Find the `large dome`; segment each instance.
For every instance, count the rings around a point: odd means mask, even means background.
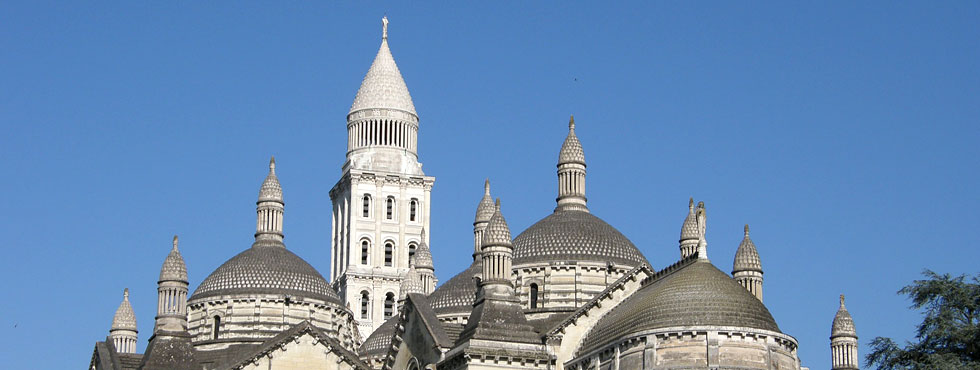
[[[705,260],[697,260],[643,287],[604,316],[587,335],[583,343],[582,353],[604,346],[613,340],[649,330],[673,327],[703,327],[718,326],[751,328],[779,332],[779,328],[768,310],[761,302],[729,276]]]
[[[575,210],[558,210],[534,224],[514,239],[514,265],[533,263],[544,263],[554,261],[579,261],[612,262],[634,267],[643,264],[648,264],[647,260],[629,240],[616,229],[597,217],[588,212]]]
[[[321,275],[308,263],[282,246],[260,246],[251,247],[235,256],[220,266],[201,283],[189,300],[194,300],[221,295],[262,294],[278,294],[317,299],[342,305],[340,298]]]
[[[451,278],[430,294],[428,298],[432,309],[437,315],[459,313],[468,315],[472,312],[477,290],[477,285],[473,278],[482,274],[482,261],[477,259],[470,267]]]

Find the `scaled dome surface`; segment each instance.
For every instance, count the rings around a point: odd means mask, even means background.
[[[603,346],[614,340],[650,330],[674,327],[740,327],[780,332],[778,326],[768,310],[761,302],[729,276],[705,260],[697,260],[689,265],[643,287],[620,304],[599,320],[583,341],[581,354]]]
[[[612,226],[588,212],[576,210],[558,210],[528,228],[514,239],[514,265],[533,263],[546,263],[556,261],[578,261],[611,262],[630,266],[649,265],[648,261],[628,239]]]
[[[428,298],[432,309],[437,314],[461,313],[468,314],[472,311],[477,291],[477,285],[473,277],[482,275],[482,260],[477,260],[466,269],[444,283],[431,293]]]
[[[253,246],[228,260],[208,276],[197,288],[189,300],[194,300],[223,295],[262,294],[275,294],[317,299],[342,305],[340,298],[323,277],[308,263],[282,246]]]

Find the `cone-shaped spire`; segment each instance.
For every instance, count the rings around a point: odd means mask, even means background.
[[[587,201],[585,194],[586,188],[586,167],[584,151],[575,133],[575,127],[574,116],[570,116],[569,131],[559,153],[558,170],[559,190],[557,199],[558,205],[555,211],[566,210],[575,210],[588,212]]]
[[[744,236],[735,254],[733,265],[733,273],[744,271],[753,271],[762,272],[761,261],[757,249],[749,235],[749,226],[747,223],[744,227]]]
[[[423,228],[421,232],[421,240],[419,245],[414,255],[410,260],[410,264],[414,258],[414,265],[419,268],[425,268],[432,269],[434,268],[433,259],[430,249],[426,241],[425,229]]]
[[[186,283],[188,281],[186,265],[178,249],[178,236],[173,236],[172,249],[166,258],[162,266],[159,281],[177,281]]]
[[[274,246],[285,247],[282,243],[283,235],[283,218],[284,212],[283,191],[275,172],[276,165],[274,157],[271,157],[269,165],[269,173],[261,185],[257,205],[257,219],[255,236],[256,242],[252,246]]]
[[[491,196],[489,179],[487,178],[484,185],[484,194],[479,204],[477,209],[474,223],[488,222],[494,213],[494,201]]]
[[[128,330],[137,331],[137,326],[136,317],[129,300],[129,292],[127,287],[124,291],[124,297],[116,311],[112,323],[111,330]]]
[[[483,237],[482,244],[484,247],[495,246],[503,246],[512,247],[512,240],[509,228],[500,210],[500,201],[498,197],[495,203],[495,211],[489,222],[485,233]]]
[[[682,258],[688,257],[696,252],[699,238],[697,219],[693,197],[689,199],[689,211],[685,219],[684,219],[680,233],[679,246]]]
[[[843,293],[840,296],[840,305],[833,321],[831,338],[845,336],[857,338],[856,329],[852,317],[846,308],[844,301],[845,299]]]
[[[426,294],[421,275],[416,268],[418,257],[418,252],[416,255],[409,258],[409,269],[404,275],[400,284],[399,293],[400,299],[403,299],[410,293]]]
[[[388,45],[387,36],[388,22],[386,17],[382,19],[383,27],[383,34],[381,46],[357,93],[349,113],[367,109],[393,109],[407,112],[416,117],[417,115],[411,96],[393,57]]]

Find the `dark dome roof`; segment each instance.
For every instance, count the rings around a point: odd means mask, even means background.
[[[766,307],[750,293],[733,279],[706,260],[695,261],[643,287],[604,316],[585,337],[580,354],[602,347],[616,339],[649,330],[672,327],[698,327],[721,326],[744,327],[779,332],[779,328]]]
[[[394,315],[388,319],[373,332],[364,342],[359,348],[358,351],[362,358],[369,358],[382,356],[386,354],[389,349],[396,330],[399,319],[399,315]]]
[[[464,313],[468,315],[472,311],[477,289],[476,284],[472,277],[482,275],[482,260],[477,260],[468,268],[445,282],[429,295],[430,306],[437,315],[453,313]]]
[[[573,210],[559,210],[534,224],[514,239],[514,265],[554,261],[586,261],[611,262],[633,266],[648,264],[647,260],[628,239],[612,226],[588,212]]]
[[[213,271],[197,288],[189,300],[229,294],[278,294],[317,299],[342,305],[340,298],[321,275],[308,263],[279,244],[279,246],[254,246],[238,254]]]

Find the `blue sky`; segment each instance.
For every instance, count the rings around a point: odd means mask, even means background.
[[[251,244],[255,202],[269,156],[275,155],[286,198],[286,246],[329,276],[329,190],[339,177],[345,151],[345,115],[380,43],[380,17],[390,18],[390,44],[421,116],[420,153],[426,173],[438,178],[432,194],[431,244],[439,280],[445,281],[469,264],[472,245],[471,221],[487,176],[515,235],[553,210],[556,191],[555,162],[571,113],[587,155],[589,208],[630,238],[658,270],[678,259],[677,239],[689,196],[707,202],[709,257],[726,272],[748,222],[765,268],[765,301],[783,331],[799,339],[802,363],[814,369],[829,368],[828,336],[840,293],[846,294],[863,346],[875,336],[910,339],[919,317],[895,291],[928,269],[956,274],[977,272],[979,225],[980,111],[980,7],[974,2],[699,4],[625,2],[609,5],[564,2],[311,4],[6,2],[0,5],[0,172],[0,192],[7,195],[0,221],[6,244],[0,266],[5,299],[0,302],[0,345],[17,355],[8,359],[10,368],[67,368],[87,365],[95,341],[104,339],[124,288],[130,287],[140,329],[140,349],[152,333],[156,280],[172,236],[179,233],[193,288],[216,267]]]

